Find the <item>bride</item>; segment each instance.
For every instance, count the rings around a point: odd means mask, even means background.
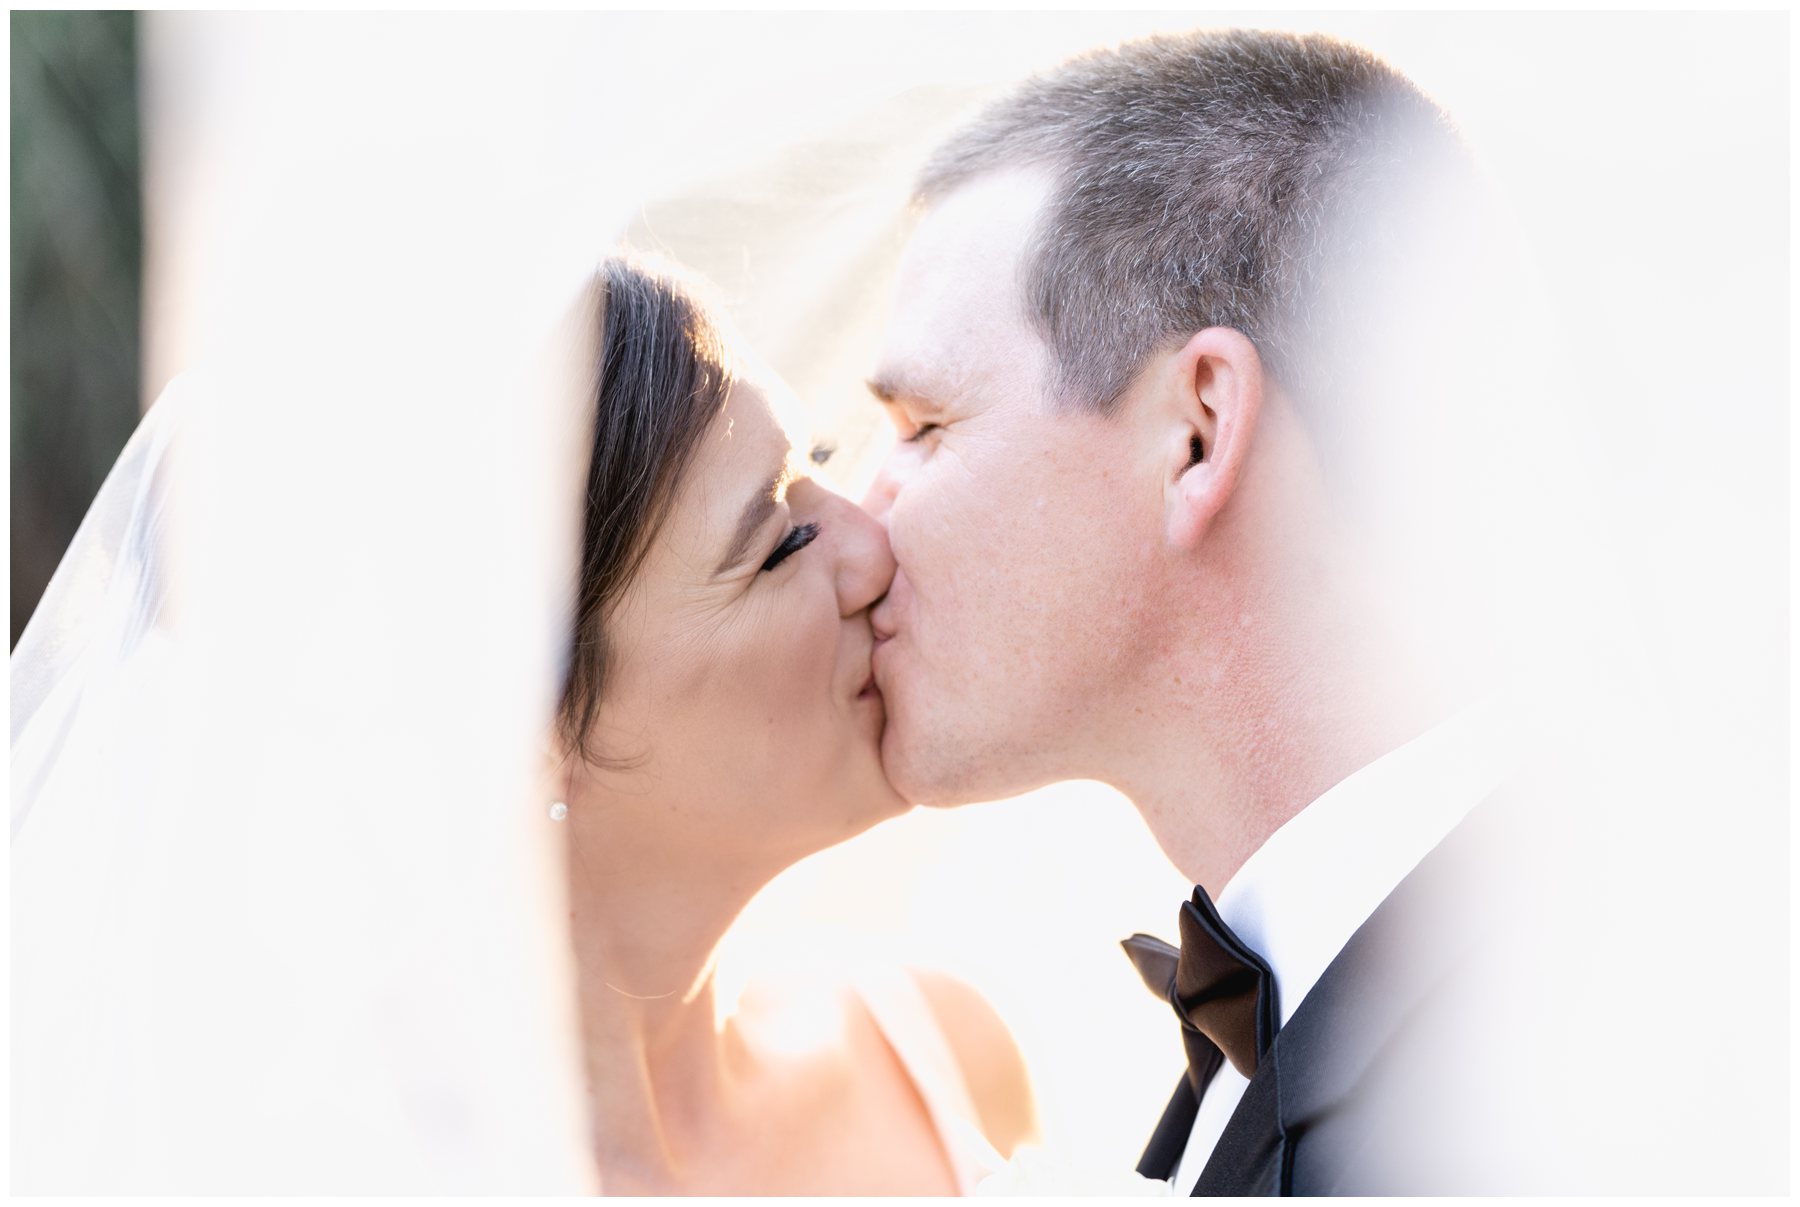
[[[720,331],[677,281],[616,259],[604,265],[599,389],[586,496],[571,666],[559,713],[551,813],[564,825],[593,1148],[608,1192],[631,1194],[938,1194],[971,1190],[980,1142],[963,1130],[971,1123],[1003,1155],[1034,1131],[1033,1109],[1018,1053],[996,1015],[969,987],[938,975],[862,974],[846,984],[754,984],[733,1016],[716,1021],[713,955],[740,910],[783,867],[906,810],[879,763],[884,708],[870,671],[870,614],[895,570],[882,527],[855,505],[805,477],[768,401],[772,384],[744,376]]]
[[[806,478],[770,404],[775,395],[674,277],[611,259],[592,280],[580,337],[580,437],[556,441],[544,411],[507,426],[486,397],[520,398],[444,355],[403,357],[385,343],[316,344],[319,366],[247,350],[225,373],[172,384],[120,457],[12,656],[12,1189],[64,1193],[568,1193],[595,1180],[608,1194],[955,1193],[1036,1129],[1033,1104],[1011,1036],[977,993],[943,976],[870,969],[834,950],[826,976],[753,979],[733,1010],[714,988],[714,953],[747,902],[784,867],[905,810],[879,763],[884,706],[869,682],[870,612],[894,573],[883,530],[857,507]],[[520,783],[536,777],[537,804],[520,817]]]

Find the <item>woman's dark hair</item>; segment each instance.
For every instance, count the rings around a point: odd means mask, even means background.
[[[673,500],[704,433],[724,406],[734,376],[723,337],[692,293],[672,276],[623,259],[608,258],[597,273],[601,335],[597,356],[599,367],[568,672],[558,714],[559,729],[567,749],[594,761],[588,740],[605,689],[611,651],[606,627],[618,600],[638,570]]]

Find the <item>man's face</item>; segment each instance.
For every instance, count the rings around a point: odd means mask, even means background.
[[[952,804],[1017,794],[1056,779],[1098,777],[1092,754],[1107,748],[1121,693],[1145,664],[1154,626],[1146,623],[1162,496],[1141,436],[1129,423],[1056,406],[1047,396],[1051,353],[1027,322],[1019,287],[1021,258],[1049,185],[1040,175],[1008,174],[978,179],[942,200],[923,218],[900,267],[894,306],[872,387],[891,412],[900,436],[868,503],[887,524],[899,572],[875,613],[877,681],[888,706],[883,763],[900,794],[923,804]]]

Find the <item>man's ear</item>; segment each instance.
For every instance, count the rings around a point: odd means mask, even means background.
[[[1166,363],[1161,379],[1166,489],[1167,536],[1172,546],[1185,551],[1196,548],[1239,485],[1265,395],[1261,357],[1247,336],[1231,328],[1213,327],[1197,332]]]

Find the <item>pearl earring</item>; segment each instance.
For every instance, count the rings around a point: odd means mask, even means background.
[[[568,813],[568,806],[563,801],[557,801],[552,803],[549,809],[549,815],[551,820],[560,822],[565,819]]]

